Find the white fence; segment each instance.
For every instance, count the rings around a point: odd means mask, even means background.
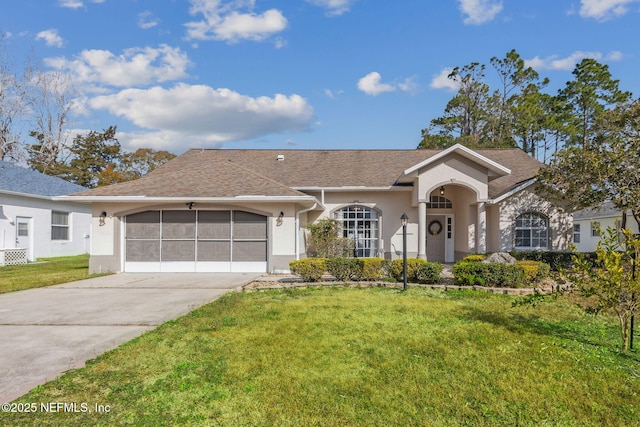
[[[0,266],[10,265],[27,264],[27,251],[26,247],[21,249],[0,249]]]

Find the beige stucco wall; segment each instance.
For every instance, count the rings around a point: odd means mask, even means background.
[[[499,210],[499,251],[509,251],[513,249],[515,241],[514,231],[516,217],[523,213],[530,212],[541,213],[549,218],[549,235],[550,245],[549,250],[558,250],[563,251],[569,249],[569,241],[572,229],[572,217],[559,207],[543,199],[535,193],[533,185],[502,201],[498,206]]]
[[[405,190],[371,191],[349,192],[325,192],[324,200],[325,210],[319,215],[309,216],[309,220],[314,221],[318,218],[333,218],[334,211],[349,205],[360,205],[376,209],[380,212],[379,224],[381,240],[380,244],[381,256],[391,258],[399,257],[395,252],[401,252],[403,247],[402,234],[402,228],[400,218],[404,212],[409,218],[407,229],[407,253],[409,257],[416,257],[418,249],[418,209],[411,206],[411,187]]]
[[[488,197],[488,184],[487,169],[457,154],[452,154],[439,162],[429,165],[421,170],[417,181],[418,185],[417,193],[419,200],[427,200],[426,194],[441,186],[450,184],[465,187],[475,192],[479,200],[486,200]]]

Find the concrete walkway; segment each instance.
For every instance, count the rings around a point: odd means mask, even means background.
[[[221,273],[203,274],[187,273],[143,274],[123,273],[48,287],[10,293],[0,295],[0,404],[13,400],[37,386],[55,378],[67,370],[83,366],[85,362],[165,322],[181,316],[217,298],[228,291],[239,288],[257,278],[259,274]]]

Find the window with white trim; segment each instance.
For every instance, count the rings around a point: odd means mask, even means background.
[[[598,230],[599,227],[600,229],[600,222],[598,221],[595,221],[591,222],[591,236],[594,237],[599,237]]]
[[[452,207],[452,202],[448,199],[442,196],[436,195],[432,195],[431,197],[430,195],[430,200],[427,204],[427,209],[451,209]]]
[[[52,211],[51,224],[51,240],[69,240],[69,212]]]
[[[350,239],[354,241],[354,256],[361,257],[377,257],[379,246],[379,213],[375,210],[364,206],[352,205],[343,208],[335,212],[333,217],[341,223],[343,237]]]
[[[528,212],[520,215],[516,218],[515,227],[515,248],[522,250],[548,249],[549,226],[549,222],[547,217],[538,213],[532,212]]]
[[[573,229],[573,242],[576,243],[580,243],[581,235],[581,229],[580,224],[574,224]]]

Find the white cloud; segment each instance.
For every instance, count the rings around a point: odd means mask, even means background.
[[[560,58],[556,55],[549,56],[545,58],[540,58],[538,55],[531,59],[525,59],[525,66],[530,67],[536,70],[556,70],[569,71],[573,69],[582,59],[589,58],[597,60],[618,61],[623,58],[623,54],[618,51],[612,51],[605,55],[599,52],[591,52],[577,51],[564,58]]]
[[[147,10],[138,14],[138,27],[144,29],[149,29],[154,27],[158,25],[160,21],[153,16],[152,12]]]
[[[478,25],[493,20],[498,13],[502,10],[503,6],[501,0],[458,0],[460,10],[466,17],[463,22],[466,24]]]
[[[344,91],[342,90],[334,91],[330,89],[324,89],[324,91],[323,91],[326,96],[332,99],[337,99],[338,96],[344,93]]]
[[[430,85],[431,88],[438,89],[447,89],[453,91],[457,91],[459,88],[459,83],[454,79],[447,78],[453,70],[453,68],[445,67],[447,68],[443,68],[439,74],[434,75]]]
[[[234,140],[244,140],[287,131],[303,131],[309,128],[313,115],[313,109],[304,98],[295,94],[289,96],[277,94],[272,97],[250,97],[225,88],[215,89],[205,85],[189,85],[180,83],[172,88],[155,87],[148,89],[125,89],[115,94],[95,97],[88,103],[92,108],[108,110],[113,115],[125,118],[140,127],[165,136],[167,145],[176,144],[176,141],[189,141],[190,145],[214,144]]]
[[[392,84],[380,82],[382,79],[380,74],[374,71],[359,79],[357,86],[360,90],[369,95],[376,96],[385,92],[392,92],[398,90],[414,93],[418,90],[418,86],[415,82],[415,78],[413,77],[407,78],[400,82]]]
[[[394,86],[387,84],[381,83],[381,75],[377,72],[371,72],[359,80],[357,85],[359,89],[369,95],[376,96],[382,93],[387,92],[391,92],[396,90]]]
[[[162,45],[157,48],[133,48],[124,50],[122,54],[117,56],[106,50],[84,50],[72,60],[64,58],[49,58],[45,60],[46,64],[53,68],[70,72],[79,82],[120,87],[126,87],[152,84],[158,82],[169,81],[187,77],[186,69],[190,66],[190,62],[186,54],[178,48],[174,48],[167,45]]]
[[[82,0],[58,0],[58,5],[61,7],[74,9],[78,9],[84,7],[84,1]],[[107,0],[91,0],[92,3],[101,4],[99,3],[103,3]]]
[[[219,0],[191,0],[190,15],[203,14],[204,20],[186,23],[188,40],[219,40],[234,43],[242,40],[263,41],[271,36],[284,30],[288,24],[287,20],[278,9],[270,9],[261,14],[257,14],[253,12],[255,0],[235,0],[224,4]],[[247,9],[249,13],[239,13],[240,9]]]
[[[56,29],[47,29],[49,30],[42,31],[38,33],[35,38],[37,40],[44,40],[48,46],[62,47],[63,43],[63,39],[59,35]]]
[[[599,21],[604,21],[621,16],[627,13],[629,9],[628,6],[639,1],[637,0],[581,0],[581,6],[579,12],[580,16],[584,18],[592,18]]]
[[[336,16],[341,15],[349,11],[352,3],[356,0],[306,0],[307,2],[323,8],[327,9],[327,14],[331,16]]]
[[[76,9],[83,7],[84,5],[82,0],[59,0],[58,4],[61,7],[67,8]]]

